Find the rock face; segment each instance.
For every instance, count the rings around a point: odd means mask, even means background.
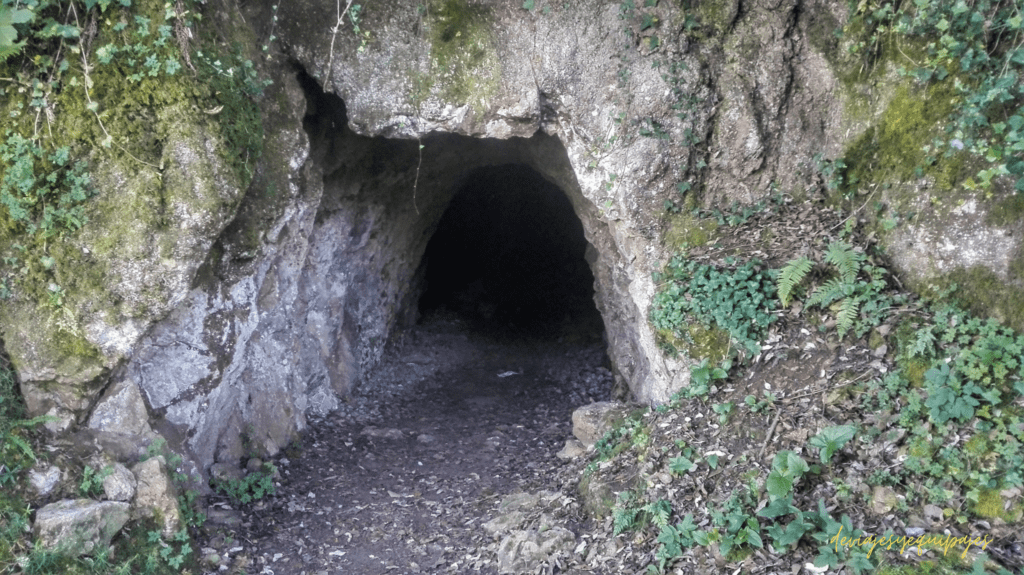
[[[28,477],[29,482],[36,494],[40,497],[45,497],[54,491],[63,476],[61,469],[54,465],[50,465],[45,468],[35,468],[29,471]]]
[[[103,489],[105,498],[110,501],[121,501],[128,502],[132,500],[135,495],[138,483],[134,474],[123,465],[119,463],[114,463],[111,467],[111,473],[103,478]]]
[[[641,403],[661,403],[689,382],[690,357],[663,357],[647,317],[656,286],[651,276],[678,247],[663,240],[671,221],[664,206],[700,191],[702,202],[761,199],[773,189],[804,190],[817,176],[811,168],[814,153],[833,158],[874,120],[873,114],[852,114],[828,56],[837,49],[820,40],[840,24],[844,8],[833,2],[728,1],[699,6],[700,30],[687,32],[687,15],[673,2],[625,4],[587,0],[527,11],[520,2],[446,0],[369,3],[360,14],[363,36],[335,26],[337,5],[323,0],[298,0],[278,14],[271,2],[247,3],[244,21],[260,34],[274,35],[273,58],[259,65],[273,81],[260,102],[266,143],[248,189],[226,167],[213,137],[202,122],[175,124],[164,148],[166,167],[161,174],[103,166],[96,180],[112,193],[98,195],[95,219],[68,245],[88,263],[92,281],[69,294],[74,313],[39,326],[32,306],[3,306],[1,327],[31,413],[56,415],[50,429],[60,433],[82,423],[99,432],[147,438],[152,428],[185,447],[205,470],[215,463],[237,465],[250,448],[272,456],[305,427],[307,416],[331,412],[380,358],[388,338],[415,316],[426,245],[456,191],[485,167],[513,165],[533,172],[565,193],[589,243],[585,252],[616,378]],[[913,259],[897,263],[920,275],[977,264],[1012,284],[1011,262],[1020,260],[1016,222],[1012,242],[978,231],[974,249],[936,252],[926,246],[959,238],[982,217],[945,231],[937,221],[886,240],[918,245],[938,263],[925,267]],[[210,16],[240,27],[235,7],[218,6]],[[880,111],[892,95],[881,92],[871,105]],[[158,187],[164,204],[146,203]],[[157,116],[174,116],[168,104]]]

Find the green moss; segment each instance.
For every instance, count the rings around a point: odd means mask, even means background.
[[[734,3],[732,0],[702,0],[697,3],[695,11],[697,17],[700,23],[705,29],[705,33],[712,37],[718,37],[728,32],[732,20],[733,12],[732,8]]]
[[[841,30],[839,21],[825,7],[807,11],[807,37],[809,42],[814,49],[825,57],[834,69],[838,68],[843,56],[840,45]]]
[[[83,363],[90,362],[100,362],[102,357],[98,349],[82,337],[64,330],[57,330],[54,344],[59,350],[60,357],[67,359],[76,358]]]
[[[1011,282],[1004,282],[992,271],[980,265],[969,268],[959,268],[947,274],[933,279],[926,291],[938,293],[954,284],[958,287],[953,293],[952,297],[957,300],[969,311],[979,317],[992,317],[1018,331],[1024,330],[1024,300],[1020,296],[1020,287],[1014,285],[1022,280],[1021,269],[1024,265],[1021,261],[1021,255],[1019,251],[1011,265]]]
[[[610,516],[615,507],[616,500],[614,492],[606,486],[601,484],[594,474],[584,474],[579,484],[579,491],[584,502],[584,508],[588,515],[597,520],[601,520],[606,517]]]
[[[695,323],[690,325],[688,329],[690,341],[685,347],[688,356],[692,359],[702,359],[707,358],[709,365],[718,365],[726,359],[730,346],[730,336],[729,332],[718,327],[705,328],[704,326]]]
[[[906,84],[899,87],[877,125],[870,128],[848,146],[843,156],[846,166],[846,186],[853,186],[894,181],[906,181],[915,177],[917,168],[926,169],[927,175],[935,176],[939,189],[946,189],[963,180],[963,160],[958,158],[940,158],[930,163],[922,148],[941,133],[941,125],[951,114],[955,96],[951,82],[944,82],[919,91],[913,90]]]
[[[972,506],[972,510],[977,516],[990,519],[1001,518],[1005,515],[1004,501],[998,489],[982,489],[977,500]]]
[[[696,247],[705,245],[713,239],[718,226],[714,220],[704,220],[685,211],[671,216],[664,236],[663,245],[671,247],[673,252],[690,247]]]
[[[668,347],[670,352],[674,353],[683,352],[687,357],[697,360],[707,358],[710,365],[718,365],[727,357],[730,347],[730,335],[727,331],[717,327],[707,328],[697,323],[690,323],[687,328],[687,337],[679,338],[669,330],[658,330],[659,344]]]
[[[986,219],[986,224],[991,226],[998,227],[1011,226],[1024,219],[1024,194],[1017,194],[1015,193],[995,203],[991,208]]]
[[[983,457],[989,453],[991,446],[986,435],[981,433],[978,433],[965,443],[963,448],[966,453],[971,456],[977,458]]]
[[[428,15],[431,61],[430,88],[437,88],[445,99],[458,103],[467,103],[478,110],[483,108],[486,100],[496,93],[500,85],[500,63],[494,50],[490,33],[489,8],[483,5],[472,5],[466,0],[436,0],[429,5]],[[414,89],[414,98],[428,91],[425,81],[420,81]]]

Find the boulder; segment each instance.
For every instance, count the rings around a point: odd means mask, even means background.
[[[111,471],[103,480],[103,489],[105,498],[110,501],[115,501],[130,502],[136,493],[137,485],[137,480],[130,470],[120,463],[114,463],[111,467]]]
[[[573,426],[573,434],[582,444],[588,448],[592,447],[601,437],[624,419],[628,412],[624,405],[613,402],[596,402],[579,408],[574,411],[572,416]]]
[[[43,547],[74,556],[89,554],[106,548],[115,534],[122,528],[129,518],[130,505],[126,503],[109,501],[99,502],[88,499],[64,500],[45,506],[37,512],[34,527],[34,534]]]
[[[156,516],[163,519],[162,533],[167,538],[180,529],[181,521],[176,490],[168,475],[166,463],[162,456],[157,456],[137,464],[132,470],[137,481],[137,488],[133,505],[132,517],[136,519]]]
[[[137,385],[130,379],[126,378],[114,384],[97,405],[88,420],[88,428],[103,432],[148,438],[154,435],[148,421],[149,416],[141,393]]]
[[[45,468],[36,468],[31,470],[28,475],[30,484],[39,497],[44,497],[52,493],[59,483],[63,475],[61,469],[54,465],[51,465]]]
[[[587,452],[587,448],[582,442],[577,439],[567,439],[564,446],[560,451],[556,453],[556,457],[563,460],[569,460],[574,459],[583,455]]]

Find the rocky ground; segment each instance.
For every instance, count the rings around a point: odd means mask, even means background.
[[[475,331],[467,321],[451,316],[434,318],[407,333],[347,407],[312,425],[302,441],[276,462],[281,474],[276,494],[242,509],[240,524],[207,542],[207,554],[216,549],[222,562],[236,572],[276,574],[371,573],[496,573],[495,540],[483,527],[510,493],[562,490],[570,465],[555,457],[571,434],[571,414],[575,407],[608,398],[612,385],[599,333],[570,334],[556,339],[524,339],[511,334]],[[231,506],[225,501],[214,507],[224,510]]]

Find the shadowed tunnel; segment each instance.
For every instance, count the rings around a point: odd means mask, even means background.
[[[594,278],[585,259],[587,245],[582,226],[563,192],[529,167],[519,164],[480,167],[470,172],[459,187],[428,244],[424,258],[426,286],[419,303],[421,312],[426,316],[439,312],[455,313],[479,327],[539,337],[571,335],[599,337],[602,328],[601,319],[594,303]]]

